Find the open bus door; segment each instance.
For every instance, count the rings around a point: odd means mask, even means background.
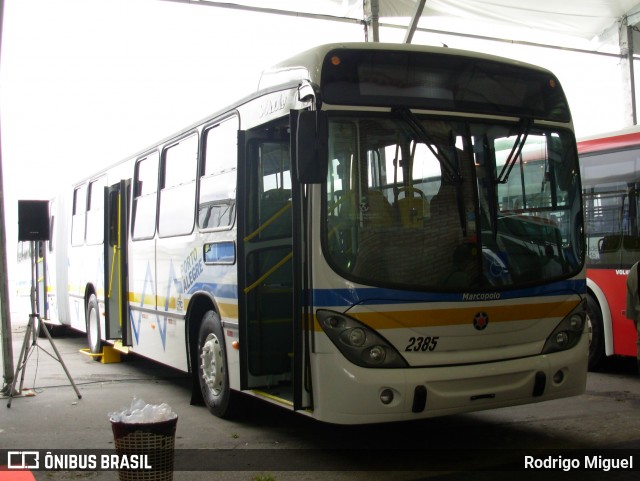
[[[128,211],[131,180],[123,180],[118,183],[105,188],[105,231],[106,235],[104,256],[105,262],[105,307],[106,315],[105,332],[107,340],[121,340],[123,346],[133,346],[129,321],[127,253],[128,235]]]
[[[238,288],[241,390],[253,390],[298,410],[312,407],[308,361],[308,337],[311,332],[307,327],[305,284],[302,267],[303,199],[303,189],[291,175],[290,136],[286,127],[274,127],[239,132],[238,147],[239,151],[238,188]]]

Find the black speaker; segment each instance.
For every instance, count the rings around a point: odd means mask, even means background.
[[[18,238],[19,241],[46,241],[50,240],[49,216],[49,202],[45,200],[18,200],[18,223],[19,221]]]

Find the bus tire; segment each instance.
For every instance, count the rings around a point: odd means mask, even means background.
[[[597,370],[601,364],[605,356],[604,347],[604,330],[601,311],[599,305],[592,296],[588,295],[587,298],[587,318],[589,338],[589,348],[588,367],[590,371]]]
[[[231,417],[233,411],[232,394],[229,384],[228,366],[223,333],[219,316],[213,311],[208,311],[204,316],[199,330],[198,341],[198,378],[204,403],[212,414],[218,417],[225,418]]]
[[[87,331],[86,329],[88,346],[91,354],[96,354],[100,353],[102,349],[101,332],[100,323],[99,306],[95,294],[91,294],[88,301],[86,313]],[[93,359],[99,360],[98,356]]]

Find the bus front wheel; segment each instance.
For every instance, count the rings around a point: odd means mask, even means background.
[[[205,314],[199,330],[198,341],[198,376],[200,387],[204,402],[211,413],[222,418],[230,417],[232,413],[233,403],[231,403],[232,394],[229,385],[229,379],[227,359],[223,334],[220,319],[214,311],[210,311]]]
[[[600,307],[593,297],[589,295],[587,298],[587,307],[589,342],[589,352],[588,367],[590,371],[596,370],[601,364],[605,356],[604,353],[604,329]]]

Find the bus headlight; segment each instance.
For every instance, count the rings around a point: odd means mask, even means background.
[[[368,352],[368,358],[370,362],[378,364],[382,364],[386,358],[386,349],[382,346],[375,346],[370,348]]]
[[[541,353],[546,354],[566,350],[575,346],[579,341],[584,330],[586,314],[585,312],[584,303],[582,303],[561,321],[548,338]]]
[[[395,348],[382,336],[376,331],[357,320],[343,314],[327,310],[317,310],[316,315],[323,330],[344,356],[353,363],[362,367],[399,368],[408,367],[407,363]]]
[[[366,341],[366,334],[364,330],[359,327],[355,327],[357,328],[349,329],[344,331],[343,336],[347,335],[346,336],[345,342],[352,346],[363,346]]]

